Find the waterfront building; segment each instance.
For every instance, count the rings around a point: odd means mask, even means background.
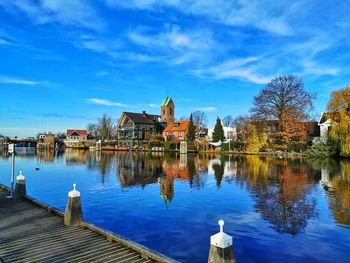
[[[172,98],[168,97],[164,99],[161,105],[161,120],[162,122],[166,122],[168,124],[172,123],[175,121],[174,114],[175,106],[173,101]]]
[[[237,138],[237,136],[236,127],[229,127],[223,126],[224,134],[225,139],[230,140],[236,140]],[[208,140],[211,141],[212,141],[213,137],[214,127],[208,129]]]
[[[173,101],[170,97],[166,97],[163,101],[160,108],[160,115],[153,114],[149,114],[144,111],[141,113],[127,112],[123,112],[118,122],[117,127],[117,132],[118,144],[121,146],[132,148],[136,145],[147,143],[153,134],[161,134],[167,125],[174,122],[174,114],[175,106]]]
[[[88,138],[87,139],[88,134],[87,130],[68,129],[66,138],[64,141],[65,146],[69,148],[73,147],[74,145],[78,145],[84,143]]]
[[[54,134],[39,134],[36,146],[37,149],[54,149],[55,147],[55,145],[56,139]]]
[[[170,123],[169,123],[163,132],[163,137],[165,141],[185,141],[187,138],[187,132],[190,121],[188,120],[181,120]]]
[[[324,112],[326,113],[321,113],[320,120],[319,118],[318,124],[320,131],[320,141],[326,143],[328,139],[328,134],[330,129],[333,124],[339,117],[338,113]]]

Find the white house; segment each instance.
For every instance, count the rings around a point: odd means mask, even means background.
[[[224,135],[225,139],[230,140],[236,140],[237,138],[237,136],[236,127],[224,127],[223,125]],[[212,137],[214,130],[214,128],[209,128],[208,131],[208,140],[211,141],[212,141]]]
[[[325,113],[321,113],[321,116],[318,122],[318,126],[320,127],[320,141],[325,143],[326,142],[327,142],[328,137],[328,133],[330,129],[334,122],[334,118],[336,117],[336,113],[331,113],[327,112]]]

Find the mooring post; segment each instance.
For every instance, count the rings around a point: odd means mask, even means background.
[[[210,237],[210,248],[208,260],[208,263],[236,263],[233,246],[233,241],[232,237],[223,232],[223,228],[224,222],[223,220],[219,220],[218,223],[220,227],[220,232]]]
[[[26,196],[26,187],[25,178],[21,170],[20,173],[16,178],[16,181],[14,197],[17,198],[22,198],[25,194]]]
[[[68,193],[68,199],[66,208],[64,216],[64,224],[68,226],[80,226],[83,220],[80,196],[80,192],[76,190],[76,184],[73,184],[73,190]]]

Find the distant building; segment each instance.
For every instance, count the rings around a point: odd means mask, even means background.
[[[172,98],[168,97],[164,99],[161,105],[161,120],[162,122],[166,122],[168,124],[172,123],[175,121],[174,114],[175,106],[173,101]]]
[[[205,139],[207,139],[208,135],[208,129],[203,127],[203,126],[200,125],[195,127],[195,139],[199,141]]]
[[[180,120],[172,123],[169,123],[163,132],[163,137],[165,140],[166,141],[183,141],[187,139],[187,132],[190,121],[188,120]]]
[[[161,108],[161,115],[149,114],[144,111],[141,113],[127,112],[123,112],[121,116],[117,125],[117,132],[118,144],[121,146],[132,147],[136,144],[147,143],[150,138],[152,134],[162,134],[163,131],[168,124],[174,122],[174,114],[175,106],[172,99],[169,96],[162,101]]]
[[[38,137],[37,143],[36,146],[37,149],[54,149],[55,147],[55,135],[51,134],[40,134]]]
[[[324,112],[326,113],[321,113],[321,116],[318,122],[318,124],[320,131],[320,140],[323,142],[327,142],[328,138],[328,134],[330,129],[334,122],[335,122],[339,119],[339,115],[338,113]]]
[[[235,140],[237,139],[237,135],[236,128],[234,127],[227,127],[223,126],[224,134],[225,139],[230,140]],[[211,141],[212,141],[213,137],[214,128],[210,128],[209,130],[208,128],[208,140]]]
[[[76,144],[83,143],[81,142],[87,141],[87,138],[88,134],[87,130],[82,130],[68,129],[66,138],[64,141],[65,146],[68,147],[73,147],[75,143]]]

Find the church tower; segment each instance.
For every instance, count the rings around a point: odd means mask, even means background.
[[[166,122],[168,123],[166,124],[172,123],[175,121],[174,114],[175,106],[173,101],[172,98],[168,97],[164,99],[161,105],[161,121]]]

